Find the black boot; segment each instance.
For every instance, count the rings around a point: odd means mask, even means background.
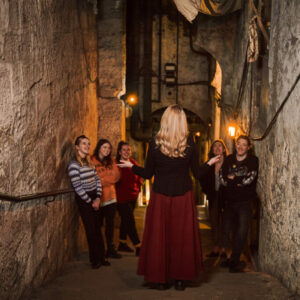
[[[179,291],[181,291],[185,290],[185,282],[182,280],[175,280],[175,289]]]
[[[110,266],[111,265],[109,261],[104,258],[101,260],[101,265],[104,266]]]
[[[135,251],[129,247],[126,243],[120,242],[118,247],[118,251],[131,253]]]
[[[122,255],[117,252],[114,248],[111,248],[107,250],[107,252],[106,257],[118,259],[122,258]]]

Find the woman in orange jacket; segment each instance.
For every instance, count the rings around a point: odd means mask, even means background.
[[[102,194],[100,200],[100,218],[102,225],[105,218],[105,232],[107,247],[107,251],[106,256],[112,258],[121,258],[121,255],[116,251],[113,243],[114,227],[114,219],[116,211],[117,205],[116,195],[115,184],[119,179],[120,175],[115,159],[111,157],[112,147],[111,143],[106,139],[100,139],[97,144],[92,159],[96,168],[97,173],[102,185]]]

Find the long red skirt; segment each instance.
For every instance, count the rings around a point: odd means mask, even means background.
[[[178,280],[190,280],[195,279],[200,271],[202,271],[202,259],[198,225],[196,214],[196,209],[192,190],[183,195],[170,197],[152,191],[149,204],[147,208],[144,232],[142,242],[138,267],[138,275],[144,275],[145,281],[165,283],[169,277]]]

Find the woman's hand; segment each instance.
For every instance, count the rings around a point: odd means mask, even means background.
[[[96,212],[97,210],[98,212],[100,205],[100,198],[97,198],[93,201],[92,206]]]
[[[131,162],[126,160],[120,160],[120,163],[116,165],[119,167],[122,168],[132,168],[133,165],[135,165]]]
[[[219,155],[216,156],[210,159],[207,163],[210,167],[211,166],[216,163],[219,162],[221,156]]]

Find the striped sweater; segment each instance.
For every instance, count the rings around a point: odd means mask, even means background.
[[[81,165],[76,161],[70,161],[68,168],[68,174],[70,178],[72,186],[74,187],[76,193],[84,202],[90,203],[92,200],[87,193],[92,191],[97,190],[97,197],[100,198],[102,190],[101,184],[97,174],[96,170],[87,166],[85,163],[83,167],[79,166]]]

